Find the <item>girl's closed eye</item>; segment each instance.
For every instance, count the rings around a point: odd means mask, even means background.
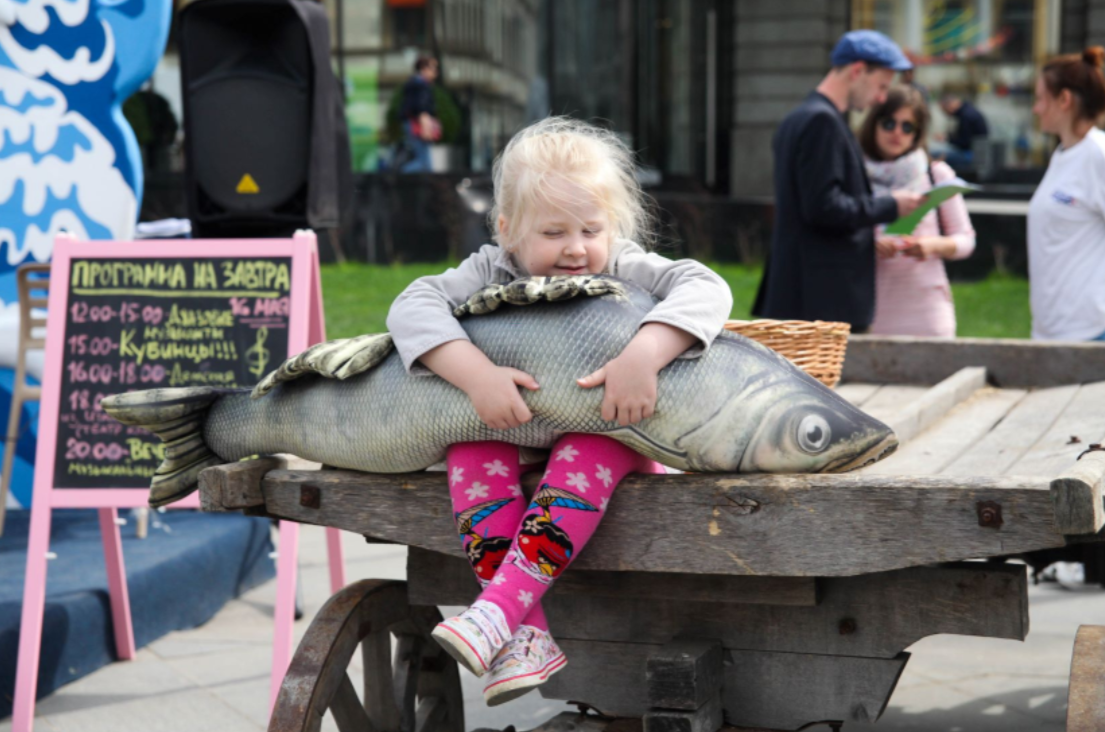
[[[563,235],[563,231],[559,230],[546,230],[543,235],[549,238],[557,238]]]
[[[584,235],[592,238],[597,236],[601,234],[603,230],[599,227],[600,228],[590,228],[583,231]]]

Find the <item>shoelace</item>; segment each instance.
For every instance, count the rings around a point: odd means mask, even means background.
[[[520,647],[516,647],[509,651],[497,661],[503,662],[513,659],[523,662],[530,655],[535,645],[543,640],[538,638],[536,633],[528,630],[528,636],[524,641]],[[550,654],[547,649],[543,655],[546,659]]]
[[[473,605],[469,609],[472,614],[467,619],[477,626],[490,643],[496,646],[502,646],[506,641],[505,634],[501,631],[497,620],[489,610],[478,605]]]

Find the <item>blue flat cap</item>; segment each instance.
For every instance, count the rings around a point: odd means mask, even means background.
[[[856,30],[844,34],[833,49],[830,60],[833,67],[843,66],[859,61],[887,67],[895,71],[903,71],[912,69],[913,65],[895,42],[882,33],[872,30]]]

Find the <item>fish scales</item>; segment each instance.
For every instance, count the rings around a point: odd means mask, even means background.
[[[655,301],[645,290],[623,281],[621,293],[520,306],[502,305],[493,312],[459,320],[472,342],[496,364],[517,368],[535,377],[541,389],[520,391],[533,416],[530,422],[510,430],[494,430],[484,425],[464,392],[428,372],[407,374],[395,350],[365,372],[340,381],[310,373],[278,384],[262,398],[251,398],[248,392],[197,388],[132,393],[106,399],[104,409],[123,422],[168,431],[165,420],[157,421],[158,405],[195,401],[193,411],[205,411],[201,429],[208,452],[166,461],[155,478],[151,504],[194,489],[194,477],[202,467],[258,454],[289,453],[337,467],[371,472],[392,473],[420,470],[443,460],[449,444],[493,439],[531,448],[549,448],[566,432],[604,433],[667,465],[684,470],[728,472],[813,472],[851,470],[890,454],[897,444],[891,430],[845,401],[772,350],[736,334],[722,332],[701,356],[680,356],[659,373],[654,416],[626,428],[601,419],[602,388],[582,389],[575,382],[617,356],[636,334]]]

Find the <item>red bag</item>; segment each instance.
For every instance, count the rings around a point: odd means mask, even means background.
[[[435,141],[441,140],[442,130],[440,122],[433,117],[429,117],[430,122],[428,134],[423,134],[422,126],[418,118],[412,119],[408,122],[411,134],[420,139]]]

